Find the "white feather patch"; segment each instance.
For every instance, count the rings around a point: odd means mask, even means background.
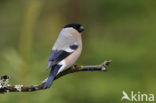
[[[74,51],[74,50],[70,48],[66,48],[68,49],[65,49],[65,51],[70,53]]]
[[[62,65],[57,74],[64,70],[66,68],[66,64],[65,60],[63,60],[57,64]]]

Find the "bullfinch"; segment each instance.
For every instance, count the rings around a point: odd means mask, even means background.
[[[77,23],[73,23],[65,26],[64,27],[61,31],[54,45],[50,54],[48,62],[47,69],[50,68],[51,70],[48,78],[45,84],[44,85],[44,89],[49,88],[50,88],[54,80],[55,76],[66,68],[68,68],[74,64],[80,55],[82,50],[82,40],[81,35],[84,30],[84,27],[81,25]]]

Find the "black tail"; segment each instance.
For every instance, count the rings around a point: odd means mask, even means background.
[[[61,66],[62,65],[57,65],[51,69],[48,79],[44,85],[44,89],[50,88],[52,84],[57,73]]]

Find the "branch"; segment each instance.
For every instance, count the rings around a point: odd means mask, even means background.
[[[10,85],[9,82],[9,77],[7,75],[3,75],[2,77],[1,75],[0,82],[0,94],[4,93],[13,92],[29,92],[41,90],[45,90],[43,88],[45,83],[47,79],[46,79],[41,83],[37,85],[26,86],[20,85]],[[79,66],[75,65],[61,72],[56,76],[54,80],[58,79],[59,78],[68,74],[82,71],[107,71],[107,68],[106,67],[112,62],[110,61],[104,61],[103,63],[99,65],[85,66]]]

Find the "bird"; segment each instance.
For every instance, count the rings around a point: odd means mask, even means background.
[[[46,89],[51,87],[53,82],[56,75],[67,68],[71,67],[76,61],[79,57],[81,53],[82,49],[82,35],[81,37],[83,30],[84,32],[84,28],[81,24],[77,23],[72,23],[65,25],[62,30],[61,30],[57,39],[51,51],[48,62],[47,67],[47,69],[51,68],[49,76],[47,80],[44,85],[43,89]]]

